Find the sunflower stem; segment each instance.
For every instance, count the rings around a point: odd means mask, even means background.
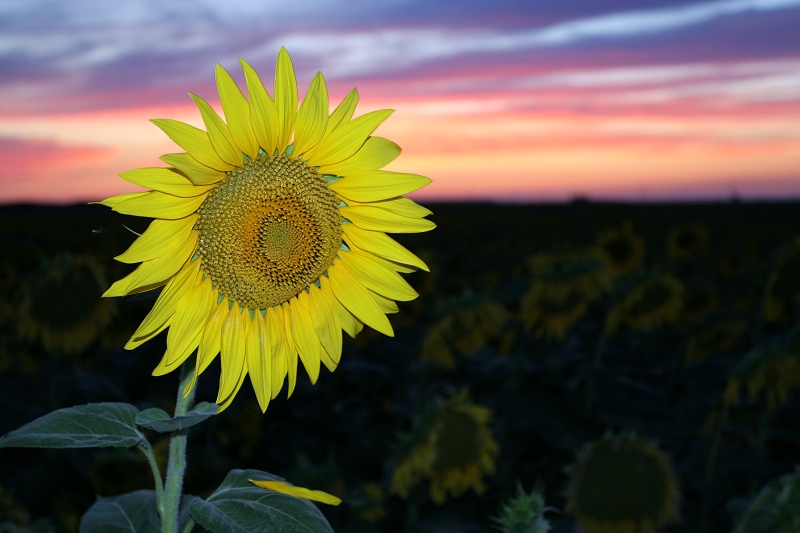
[[[158,465],[151,445],[149,441],[145,440],[146,441],[137,447],[143,452],[147,459],[153,475],[155,487],[157,507],[159,510],[162,509],[163,501],[163,481],[161,472]]]
[[[172,432],[171,438],[166,480],[162,502],[159,508],[162,521],[162,533],[178,533],[178,521],[186,462],[187,429]],[[184,416],[191,407],[194,399],[194,388],[185,398],[183,392],[186,385],[191,381],[192,372],[186,370],[188,365],[182,365],[180,384],[178,390],[174,417]]]

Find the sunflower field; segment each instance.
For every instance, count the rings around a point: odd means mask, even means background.
[[[796,532],[800,522],[800,203],[616,204],[578,202],[541,205],[429,204],[436,231],[395,237],[430,267],[404,276],[420,296],[397,304],[398,312],[389,314],[393,337],[366,327],[357,337],[344,336],[340,366],[312,386],[301,368],[291,399],[284,388],[263,410],[252,388],[244,387],[226,409],[190,431],[185,493],[204,497],[233,469],[258,469],[341,498],[341,506],[318,506],[333,530],[344,532],[603,532]],[[149,221],[94,206],[1,206],[0,220],[0,435],[4,435],[53,410],[95,402],[121,402],[172,410],[177,375],[152,375],[167,347],[166,330],[132,351],[123,348],[158,298],[158,290],[109,299],[100,296],[135,267],[114,261],[147,229]],[[153,486],[147,459],[136,448],[87,449],[0,448],[0,533],[79,531],[81,515],[96,501]],[[218,357],[195,382],[197,401],[215,402],[221,367]],[[149,435],[157,462],[166,462],[170,440],[155,431]]]

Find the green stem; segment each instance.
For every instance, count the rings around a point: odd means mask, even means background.
[[[155,487],[157,506],[158,510],[162,508],[163,494],[163,482],[160,470],[157,463],[152,447],[149,441],[146,440],[137,447],[143,452],[147,459],[153,475]]]
[[[180,506],[186,462],[187,429],[172,432],[170,447],[166,480],[162,504],[159,508],[162,520],[162,533],[177,533]],[[192,371],[187,369],[189,365],[183,364],[181,371],[181,380],[178,390],[174,417],[184,416],[191,407],[194,397],[194,387],[188,396],[184,397],[183,392],[186,385],[191,381]]]
[[[193,530],[196,523],[192,518],[190,518],[187,523],[183,531],[183,533],[189,533]]]

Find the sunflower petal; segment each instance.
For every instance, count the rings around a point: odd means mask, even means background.
[[[258,153],[258,145],[255,139],[251,124],[250,106],[231,76],[221,65],[217,64],[215,76],[221,105],[233,140],[240,152],[247,154],[250,158],[255,158]]]
[[[206,195],[188,198],[181,198],[156,191],[150,191],[143,195],[127,199],[114,206],[113,210],[123,214],[153,218],[170,219],[174,220],[186,217],[197,211]]]
[[[225,123],[204,99],[190,92],[190,96],[197,105],[207,130],[208,137],[215,151],[223,161],[233,166],[238,166],[242,164],[243,160],[241,151],[235,145],[228,127]]]
[[[134,333],[124,349],[132,349],[153,336],[159,331],[164,330],[163,326],[172,318],[177,304],[180,299],[195,283],[198,273],[199,261],[187,264],[170,280],[160,294],[151,310]]]
[[[289,145],[295,126],[298,104],[298,97],[295,73],[290,57],[285,48],[281,48],[277,58],[274,88],[275,102],[278,113],[278,139],[277,148],[280,153]]]
[[[153,371],[153,375],[162,375],[173,370],[187,359],[199,344],[203,326],[205,326],[212,303],[211,299],[212,295],[210,280],[206,280],[188,291],[178,303],[167,334],[167,350],[161,362]]]
[[[199,215],[193,214],[185,218],[174,220],[154,219],[150,225],[131,245],[124,253],[115,257],[116,260],[125,263],[136,263],[151,260],[165,255],[179,247],[187,240]]]
[[[320,371],[320,356],[321,346],[312,320],[308,310],[308,294],[302,290],[295,300],[291,300],[287,308],[290,313],[291,325],[296,349],[312,384],[315,384],[318,379]]]
[[[285,482],[269,480],[262,481],[256,480],[249,480],[250,482],[259,487],[276,492],[304,499],[332,505],[339,505],[342,500],[338,498],[322,491],[293,486]]]
[[[229,407],[236,395],[237,395],[243,384],[248,372],[247,371],[246,361],[244,361],[240,371],[239,377],[230,393],[219,401],[218,402],[219,407],[217,412],[220,413]]]
[[[344,251],[338,254],[347,270],[353,274],[365,287],[387,298],[402,301],[410,301],[417,297],[418,293],[397,273],[386,268],[378,262],[371,259],[367,256]]]
[[[354,112],[359,99],[358,89],[354,88],[340,103],[331,115],[328,121],[325,133],[326,136],[328,134],[341,124],[346,123],[350,121]]]
[[[114,208],[118,205],[124,202],[132,199],[139,198],[149,193],[149,191],[145,191],[143,192],[126,193],[122,194],[113,196],[99,202],[90,202],[90,204],[96,204],[103,205],[110,208]]]
[[[182,268],[191,257],[196,247],[196,236],[189,235],[182,244],[175,249],[164,255],[154,259],[144,261],[130,274],[114,283],[103,295],[103,297],[121,296],[148,290],[164,284]]]
[[[183,393],[185,398],[193,389],[198,377],[210,364],[220,351],[220,336],[222,324],[227,316],[228,307],[227,302],[218,303],[219,296],[217,291],[213,291],[211,298],[212,304],[208,319],[203,328],[198,349],[195,366],[195,370],[190,381],[184,389]]]
[[[199,186],[210,185],[216,183],[225,177],[225,173],[221,171],[202,165],[187,153],[174,153],[172,154],[164,154],[160,158],[163,162],[174,167],[188,178],[194,185]]]
[[[240,59],[241,64],[245,77],[250,103],[251,121],[256,140],[262,149],[270,156],[274,155],[277,147],[279,128],[279,117],[276,104],[267,92],[257,73],[248,63]]]
[[[288,392],[287,397],[291,397],[294,391],[296,385],[297,369],[297,360],[295,342],[293,336],[289,306],[289,303],[284,302],[280,309],[282,323],[284,327],[283,334],[286,340],[284,353],[286,362],[288,379]]]
[[[213,187],[213,185],[196,186],[185,176],[174,169],[168,168],[151,167],[149,168],[141,168],[125,172],[119,175],[122,179],[140,186],[175,196],[182,197],[193,197],[205,193]]]
[[[394,233],[415,233],[429,231],[437,227],[434,223],[426,219],[420,218],[414,218],[397,214],[371,205],[358,205],[339,208],[342,216],[360,228],[367,230]]]
[[[267,325],[265,320],[259,311],[255,311],[248,328],[245,347],[248,372],[258,402],[262,412],[266,412],[271,396],[271,365],[270,360],[272,355]]]
[[[322,276],[320,279],[321,291],[327,294],[331,295],[331,301],[333,302],[336,315],[339,321],[340,326],[343,331],[353,338],[363,329],[363,323],[342,305],[340,301],[335,297],[331,286],[329,276]]]
[[[211,143],[208,133],[200,129],[185,123],[170,119],[152,119],[151,121],[165,133],[177,144],[199,163],[207,167],[221,171],[228,171],[234,169],[234,165],[225,162],[217,153]]]
[[[324,174],[343,176],[348,176],[352,173],[379,169],[390,163],[400,155],[402,149],[395,143],[382,137],[370,136],[364,143],[360,150],[350,157],[338,163],[320,166],[319,173]]]
[[[378,170],[356,172],[332,183],[329,187],[346,199],[358,202],[373,202],[388,199],[406,194],[422,188],[431,182],[430,178],[416,174],[400,173]]]
[[[380,309],[360,281],[353,276],[340,261],[336,261],[328,270],[330,280],[334,295],[350,312],[367,325],[388,336],[393,336],[392,326],[386,316]]]
[[[287,364],[286,345],[286,340],[283,332],[284,328],[281,316],[282,314],[282,308],[269,308],[266,310],[265,321],[267,326],[270,344],[270,352],[271,356],[269,361],[271,368],[270,372],[271,380],[271,399],[276,398],[281,389],[288,370]]]
[[[409,198],[403,197],[396,197],[383,200],[365,203],[354,201],[348,202],[348,205],[355,206],[363,205],[380,208],[395,214],[415,218],[420,218],[434,214],[430,210],[418,204]]]
[[[222,325],[220,336],[220,346],[221,368],[220,383],[216,403],[222,407],[223,401],[229,398],[240,385],[239,381],[245,368],[245,350],[243,346],[246,335],[248,319],[239,307],[234,303]]]
[[[429,267],[418,257],[384,233],[362,229],[354,224],[344,224],[342,227],[345,241],[354,245],[364,250],[396,262],[414,266],[426,271],[430,271]]]
[[[342,344],[341,326],[332,297],[312,283],[309,288],[309,312],[322,348],[321,356],[322,361],[331,372],[335,370],[341,358]]]
[[[294,141],[293,155],[298,156],[314,148],[324,136],[327,128],[329,106],[327,90],[324,79],[321,73],[317,73],[311,83],[307,95],[298,109],[296,131]]]
[[[341,162],[350,157],[361,149],[367,139],[381,123],[390,116],[393,110],[377,110],[361,116],[339,126],[328,135],[322,139],[308,159],[309,166],[317,166],[330,165]]]

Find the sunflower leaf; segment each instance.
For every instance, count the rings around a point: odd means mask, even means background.
[[[49,413],[0,438],[0,448],[15,447],[60,448],[113,447],[133,447],[145,441],[145,436],[136,428],[135,418],[138,410],[135,406],[124,403],[95,403],[62,409]]]
[[[163,410],[156,408],[152,408],[144,410],[137,415],[135,419],[136,424],[153,430],[162,433],[166,433],[185,429],[198,424],[218,413],[218,405],[205,402],[201,402],[190,411],[184,415],[177,417],[172,417]]]
[[[252,484],[249,479],[284,481],[282,479],[268,473],[256,470],[232,470],[218,488],[206,500],[196,499],[190,503],[190,513],[199,525],[213,532],[221,532],[244,533],[257,530],[264,531],[291,531],[301,533],[332,532],[333,530],[325,518],[315,505],[305,500],[263,489]]]
[[[157,510],[157,503],[155,491],[151,490],[139,490],[130,493],[108,498],[98,497],[96,501],[82,517],[80,524],[80,533],[107,533],[111,531],[118,533],[159,533],[161,529],[161,520]],[[184,495],[178,520],[180,531],[184,528],[190,517],[188,510],[189,504],[197,497],[189,495]]]

